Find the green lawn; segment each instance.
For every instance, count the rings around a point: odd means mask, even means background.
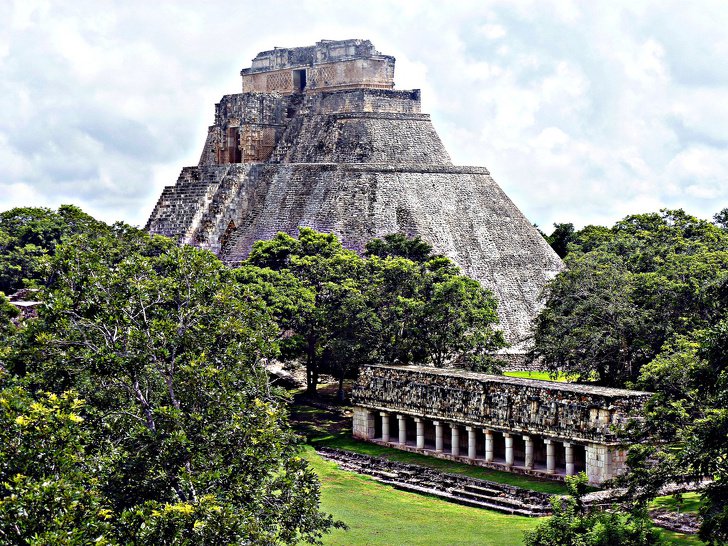
[[[538,371],[508,371],[503,373],[504,376],[513,377],[517,377],[531,379],[552,381],[565,382],[570,380],[574,380],[577,378],[570,378],[565,374],[561,373],[560,372],[556,378],[551,377],[548,372]]]
[[[339,436],[332,436],[310,441],[311,445],[321,445],[374,456],[384,457],[393,461],[418,465],[445,472],[512,485],[540,492],[552,494],[567,494],[566,484],[496,470],[437,458],[386,447],[366,442],[358,441],[343,434]]]
[[[386,485],[380,484],[368,477],[338,470],[335,464],[321,459],[308,447],[305,454],[322,481],[322,509],[348,524],[349,530],[337,530],[324,538],[324,544],[353,546],[360,545],[484,545],[499,546],[522,543],[523,531],[534,527],[538,520],[524,517],[510,516],[491,511],[465,507],[432,497],[400,491]]]
[[[694,513],[697,513],[700,507],[702,498],[699,492],[688,492],[683,494],[679,497],[671,495],[656,498],[650,505],[653,508],[662,508],[674,511]]]
[[[367,477],[337,469],[335,464],[321,459],[310,446],[305,446],[304,455],[321,479],[322,486],[321,493],[322,509],[348,525],[348,530],[336,530],[322,539],[325,545],[357,546],[362,545],[435,545],[439,546],[458,545],[506,546],[522,544],[524,531],[535,527],[541,519],[506,515],[488,510],[465,507],[433,497],[400,491]],[[665,536],[675,545],[694,545],[701,543],[693,537],[665,532]]]

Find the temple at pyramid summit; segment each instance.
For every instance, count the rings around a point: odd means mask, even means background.
[[[270,238],[280,231],[295,235],[300,225],[336,234],[346,247],[360,252],[370,239],[393,233],[420,236],[437,251],[453,259],[463,271],[494,292],[498,300],[501,324],[514,356],[527,350],[530,322],[539,310],[539,297],[544,285],[564,267],[560,259],[495,182],[485,167],[454,166],[428,115],[421,112],[420,91],[394,89],[395,58],[379,53],[369,40],[323,40],[309,47],[277,48],[257,54],[249,68],[242,69],[242,92],[223,96],[217,106],[198,165],[183,168],[175,185],[165,187],[147,223],[147,229],[214,252],[231,265],[245,258],[256,240]]]

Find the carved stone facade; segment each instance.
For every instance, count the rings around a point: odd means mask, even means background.
[[[481,465],[558,478],[584,470],[593,484],[599,484],[619,474],[624,469],[625,453],[618,435],[618,428],[626,423],[629,416],[641,408],[651,393],[574,384],[487,375],[463,371],[411,366],[370,366],[363,369],[352,393],[354,409],[353,436],[402,448]]]
[[[499,316],[513,356],[524,353],[530,322],[540,307],[539,296],[544,286],[563,266],[560,259],[494,181],[485,167],[454,167],[428,115],[421,112],[420,90],[393,90],[394,58],[378,53],[368,40],[321,41],[314,46],[261,52],[242,73],[243,93],[224,96],[217,107],[198,166],[184,168],[176,184],[165,188],[147,224],[147,230],[215,251],[226,263],[235,264],[247,256],[254,241],[273,237],[279,230],[294,235],[300,225],[336,234],[346,247],[361,252],[369,239],[397,232],[422,238],[497,295]]]

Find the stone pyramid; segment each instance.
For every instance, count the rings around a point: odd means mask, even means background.
[[[279,230],[295,235],[299,225],[337,234],[346,247],[361,252],[368,240],[395,232],[420,236],[457,263],[463,271],[493,291],[498,298],[501,323],[514,356],[527,350],[530,321],[539,310],[539,295],[547,281],[563,268],[563,263],[491,177],[486,168],[454,166],[428,116],[420,112],[420,90],[394,90],[394,57],[380,54],[368,40],[322,41],[309,47],[275,49],[257,54],[250,67],[242,70],[242,93],[224,96],[218,104],[198,166],[183,168],[176,185],[165,187],[147,224],[148,231],[177,238],[181,242],[212,250],[231,265],[245,258],[255,240],[271,238]]]

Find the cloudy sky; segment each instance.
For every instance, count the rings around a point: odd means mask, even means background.
[[[553,222],[609,224],[630,213],[680,207],[707,220],[728,203],[728,4],[725,0],[591,1],[380,1],[276,0],[204,1],[0,0],[0,185],[0,210],[22,205],[51,206],[73,202],[101,219],[144,225],[163,186],[174,184],[181,167],[196,164],[219,97],[240,89],[239,73],[261,49],[312,44],[321,39],[369,38],[381,52],[397,57],[395,80],[399,89],[422,88],[424,112],[429,112],[456,165],[485,165],[528,218],[548,231]]]

